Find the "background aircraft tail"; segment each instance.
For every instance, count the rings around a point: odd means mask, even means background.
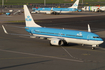
[[[76,8],[77,9],[78,8],[79,0],[76,0],[74,4],[70,7],[68,8]]]
[[[41,27],[41,26],[35,23],[33,19],[31,14],[30,14],[29,10],[25,4],[24,6],[24,11],[25,19],[26,27]]]

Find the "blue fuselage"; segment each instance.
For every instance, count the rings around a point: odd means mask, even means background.
[[[33,11],[56,11],[54,12],[59,11],[66,11],[70,12],[77,11],[77,9],[75,8],[32,8]]]
[[[50,28],[34,27],[25,27],[25,30],[30,33],[39,35],[52,36],[66,38],[72,38],[77,39],[90,40],[99,41],[103,41],[98,35],[90,32],[81,31],[73,30],[60,29]]]

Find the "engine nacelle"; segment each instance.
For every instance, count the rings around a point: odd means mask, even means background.
[[[55,45],[60,46],[64,45],[64,41],[60,39],[52,39],[50,42],[51,45]]]
[[[49,12],[46,12],[46,14],[51,14],[50,10]]]

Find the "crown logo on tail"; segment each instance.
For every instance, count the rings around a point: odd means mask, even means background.
[[[33,20],[29,17],[31,16],[26,16],[28,17],[24,20],[28,21],[32,21]]]

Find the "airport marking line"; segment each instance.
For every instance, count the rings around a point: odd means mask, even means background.
[[[92,55],[90,54],[81,54],[85,56],[88,55]]]
[[[13,57],[11,58],[0,58],[1,59],[27,59],[32,58],[30,59],[37,58],[42,58],[40,57]]]
[[[62,60],[72,61],[79,62],[84,62],[80,60],[78,60],[70,59],[58,57],[53,56],[49,56],[36,54],[30,53],[20,52],[7,50],[0,49],[0,51],[8,52],[12,53],[23,54],[27,55],[38,56],[42,57],[51,58]]]

